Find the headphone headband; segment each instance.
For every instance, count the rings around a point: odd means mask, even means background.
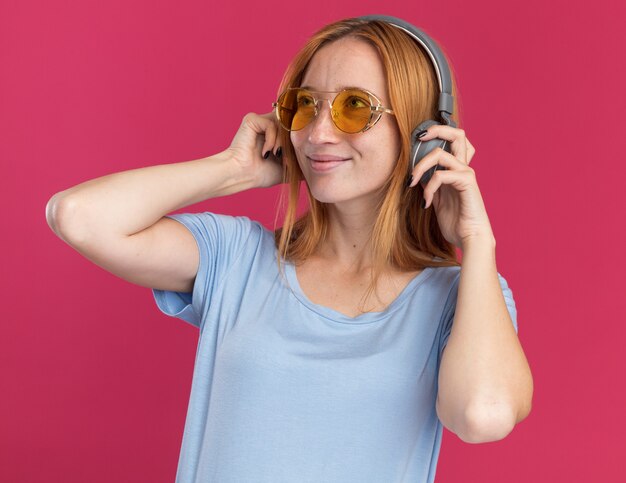
[[[455,123],[449,118],[453,113],[453,106],[452,85],[450,71],[448,64],[442,52],[437,43],[421,30],[413,25],[401,19],[395,17],[383,15],[366,15],[357,18],[367,21],[382,21],[402,30],[409,35],[421,46],[425,49],[430,58],[435,69],[439,85],[440,92],[438,104],[438,109],[441,116],[447,124],[456,127]]]

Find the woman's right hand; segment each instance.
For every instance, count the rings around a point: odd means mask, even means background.
[[[260,115],[253,113],[246,114],[239,129],[234,137],[230,147],[226,150],[235,162],[257,180],[257,187],[268,187],[282,182],[283,170],[280,148],[278,144],[278,132],[279,126],[274,114],[272,112]],[[269,151],[269,155],[266,159],[262,156]]]

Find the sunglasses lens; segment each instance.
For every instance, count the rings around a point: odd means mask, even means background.
[[[315,100],[311,93],[302,89],[295,90],[296,111],[292,125],[292,130],[299,130],[303,128],[313,120],[316,114]]]
[[[306,126],[315,116],[315,101],[312,95],[307,91],[303,89],[289,89],[282,94],[277,102],[277,109],[278,117],[283,127],[290,131],[294,131],[299,130]]]
[[[294,94],[292,90],[286,90],[278,99],[276,105],[276,110],[277,116],[282,126],[287,130],[291,130],[292,121],[295,114],[295,107],[292,101]]]
[[[332,112],[333,119],[338,128],[343,131],[349,133],[356,133],[364,129],[368,124],[372,116],[371,101],[369,96],[366,92],[355,89],[348,89],[339,93],[333,103]]]

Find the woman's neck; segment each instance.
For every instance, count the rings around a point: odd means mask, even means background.
[[[356,205],[349,206],[333,204],[328,207],[329,223],[327,236],[317,251],[317,255],[350,271],[359,272],[371,268],[373,260],[371,242],[372,233],[376,218],[376,210],[373,206]]]

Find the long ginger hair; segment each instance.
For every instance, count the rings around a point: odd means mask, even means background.
[[[382,188],[378,212],[371,236],[371,248],[373,261],[371,283],[362,301],[366,301],[375,289],[379,276],[391,267],[403,271],[415,271],[430,266],[460,266],[454,245],[446,241],[439,228],[434,208],[420,209],[420,201],[423,197],[423,188],[419,183],[414,188],[406,189],[411,143],[410,136],[415,126],[428,119],[441,120],[437,110],[439,90],[436,74],[428,54],[406,33],[384,22],[358,19],[346,19],[327,25],[312,36],[287,68],[279,88],[279,94],[289,87],[299,87],[312,57],[321,47],[341,38],[349,36],[366,41],[377,49],[385,70],[391,108],[394,112],[401,138],[401,148],[398,160],[392,173]],[[275,241],[279,255],[278,261],[281,272],[283,259],[298,264],[306,260],[326,237],[329,223],[327,205],[315,199],[307,188],[309,208],[302,216],[297,217],[297,207],[303,174],[298,164],[288,131],[281,128],[279,132],[279,142],[283,149],[284,175],[281,202],[284,212],[283,226],[274,230]],[[456,85],[453,77],[454,114],[451,118],[459,125]]]

